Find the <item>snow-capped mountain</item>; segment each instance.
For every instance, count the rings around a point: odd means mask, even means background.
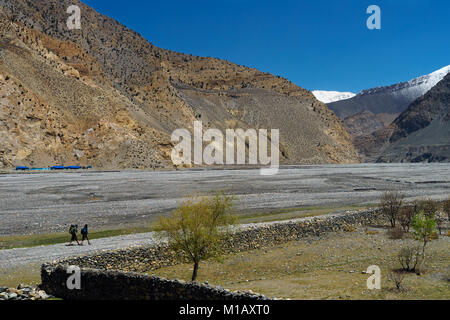
[[[397,95],[410,96],[414,100],[428,92],[432,88],[446,76],[450,71],[450,64],[432,73],[411,80],[407,82],[403,82],[389,86],[383,87],[379,87],[362,91],[359,95],[369,95],[388,90],[392,92],[392,94]]]
[[[328,107],[332,110],[342,119],[358,114],[365,111],[369,111],[375,114],[385,113],[388,114],[399,114],[404,111],[412,102],[426,93],[445,77],[450,71],[450,64],[430,74],[413,79],[409,81],[388,86],[372,88],[361,92],[352,98],[328,103]]]
[[[450,162],[450,119],[449,115],[450,109],[450,72],[446,77],[424,95],[415,100],[389,127],[383,130],[375,132],[370,136],[360,142],[365,142],[364,147],[367,151],[366,155],[373,160],[380,162]]]
[[[312,91],[312,92],[316,98],[320,101],[324,103],[330,103],[334,102],[351,98],[357,95],[356,94],[351,92],[326,91],[317,90],[315,90],[317,91]]]

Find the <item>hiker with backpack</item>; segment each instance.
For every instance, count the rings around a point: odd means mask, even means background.
[[[78,225],[71,225],[69,231],[69,232],[71,235],[71,240],[69,244],[69,246],[72,246],[72,242],[75,241],[76,241],[79,246],[80,244],[78,240],[77,233],[78,229]]]
[[[86,224],[82,230],[81,228],[82,240],[81,245],[83,245],[83,243],[86,239],[87,240],[89,245],[91,245],[90,241],[88,237],[88,225]]]

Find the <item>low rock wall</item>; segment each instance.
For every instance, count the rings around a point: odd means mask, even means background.
[[[179,263],[180,259],[176,254],[169,250],[167,244],[161,243],[157,245],[137,247],[122,250],[108,251],[93,255],[84,256],[43,265],[42,270],[42,288],[48,293],[60,298],[78,300],[139,300],[143,299],[154,300],[238,300],[267,299],[263,296],[251,293],[237,292],[231,292],[225,289],[202,284],[163,279],[155,276],[150,276],[142,273]],[[274,246],[283,243],[300,239],[307,236],[319,236],[325,233],[348,230],[355,227],[385,224],[385,220],[378,209],[299,219],[282,222],[264,223],[237,227],[224,245],[226,252],[237,252]],[[81,290],[68,290],[67,279],[71,276],[67,272],[68,266],[76,266],[81,268]]]

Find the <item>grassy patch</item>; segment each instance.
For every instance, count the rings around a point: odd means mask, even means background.
[[[239,216],[239,223],[243,224],[250,223],[280,221],[298,218],[316,216],[322,215],[338,211],[364,209],[371,206],[356,206],[334,207],[313,207],[293,208],[276,210],[268,212],[263,212],[248,214],[243,214]],[[24,248],[59,244],[69,242],[71,236],[67,233],[42,234],[28,235],[8,236],[0,237],[0,250],[18,248]],[[154,231],[154,223],[147,223],[146,226],[109,230],[98,230],[90,231],[90,240],[125,235],[142,233]]]
[[[268,222],[288,220],[292,219],[310,217],[318,216],[341,211],[353,210],[366,209],[372,207],[371,205],[367,205],[363,206],[359,205],[352,205],[354,206],[318,207],[310,207],[294,208],[275,210],[268,212],[263,212],[248,214],[244,214],[239,216],[239,222],[242,224],[251,223]]]
[[[70,233],[65,233],[45,234],[12,236],[0,237],[0,250],[16,248],[23,248],[58,244],[65,243],[70,241]],[[153,226],[142,227],[137,227],[122,229],[110,230],[90,231],[89,234],[90,240],[125,235],[143,233],[153,231]]]
[[[208,281],[211,285],[219,285],[232,290],[250,290],[272,297],[295,299],[402,299],[450,299],[450,288],[447,281],[449,256],[448,247],[448,238],[443,237],[432,242],[428,250],[427,270],[424,275],[408,274],[404,281],[405,291],[400,292],[394,289],[394,284],[388,280],[388,272],[396,262],[396,255],[402,246],[410,242],[415,243],[413,239],[401,240],[388,240],[384,232],[368,235],[362,229],[351,233],[341,233],[324,235],[319,238],[310,238],[281,245],[272,248],[256,250],[227,255],[219,261],[212,260],[201,263],[198,282]],[[192,265],[185,264],[160,269],[148,273],[168,278],[175,278],[189,280],[192,272]],[[369,291],[366,284],[369,275],[363,273],[371,264],[380,266],[382,273],[382,290]]]
[[[24,266],[12,266],[5,270],[0,270],[0,286],[16,287],[20,284],[33,285],[37,285],[41,283],[41,278],[40,274],[41,268],[41,264],[31,264]]]

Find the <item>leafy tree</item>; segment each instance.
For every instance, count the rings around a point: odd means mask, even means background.
[[[192,281],[196,281],[200,261],[219,255],[222,251],[222,245],[228,234],[228,227],[236,221],[236,218],[231,211],[233,207],[233,197],[224,195],[223,193],[218,193],[213,197],[198,197],[187,200],[168,217],[161,217],[156,229],[164,232],[160,233],[162,237],[167,236],[169,247],[184,258],[188,262],[194,263],[194,267],[192,277]]]
[[[421,211],[414,217],[411,225],[414,231],[415,236],[417,240],[422,241],[423,245],[422,246],[422,253],[421,262],[419,270],[419,273],[422,272],[425,259],[425,253],[426,245],[432,240],[432,236],[436,234],[436,218],[430,216],[426,214],[422,211]]]
[[[396,228],[396,223],[397,217],[403,202],[404,195],[399,192],[395,190],[388,190],[383,193],[380,199],[380,205],[382,213],[389,219],[392,228]]]

